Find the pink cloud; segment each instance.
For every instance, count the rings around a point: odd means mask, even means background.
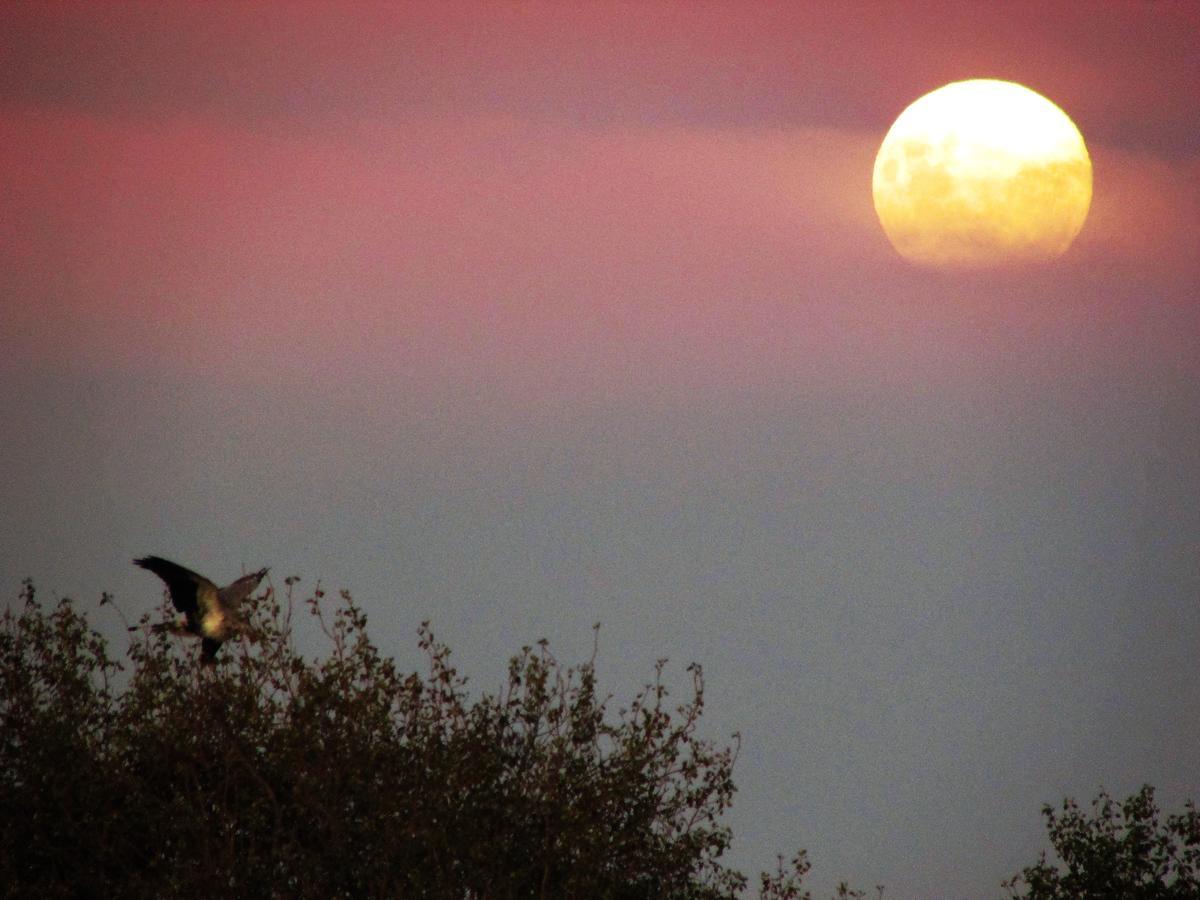
[[[70,359],[76,365],[213,370],[251,378],[269,372],[396,378],[436,390],[448,383],[507,385],[511,394],[571,391],[583,385],[685,384],[714,378],[730,384],[824,376],[834,366],[869,379],[922,352],[921,317],[943,302],[944,325],[969,344],[972,320],[948,299],[967,285],[985,306],[1013,291],[1068,298],[1093,290],[1091,271],[1175,284],[1194,275],[1186,223],[1196,221],[1195,165],[1095,149],[1098,193],[1092,221],[1055,273],[958,286],[898,262],[874,219],[868,180],[879,134],[830,128],[572,127],[502,117],[425,119],[348,126],[326,133],[255,129],[196,117],[146,122],[30,112],[0,125],[0,172],[9,196],[1,261],[6,274],[12,346],[23,358]],[[1041,314],[1008,305],[1006,314],[1030,324]]]
[[[495,303],[524,320],[582,314],[632,293],[648,303],[691,289],[700,305],[710,296],[754,285],[776,291],[777,273],[825,266],[849,245],[846,231],[869,226],[869,201],[850,162],[864,163],[868,149],[860,138],[828,132],[759,135],[641,129],[582,132],[503,121],[431,122],[300,138],[177,122],[164,125],[42,116],[7,127],[3,164],[11,195],[5,255],[28,284],[65,277],[83,290],[62,290],[52,302],[72,315],[140,316],[200,328],[247,321],[280,329],[376,328],[391,313],[400,329],[413,317],[441,324],[486,313],[482,307]]]
[[[1102,145],[1094,145],[1090,148],[1094,169],[1094,198],[1088,221],[1078,241],[1081,255],[1088,262],[1107,262],[1154,271],[1159,278],[1168,270],[1178,277],[1197,273],[1195,254],[1187,248],[1194,240],[1195,223],[1200,221],[1200,158],[1165,160],[1146,154],[1115,150]]]

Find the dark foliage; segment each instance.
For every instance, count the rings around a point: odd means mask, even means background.
[[[564,668],[541,642],[511,658],[503,688],[473,698],[427,624],[418,633],[427,669],[405,675],[369,641],[364,613],[345,595],[328,600],[319,589],[304,605],[328,642],[322,658],[306,660],[292,642],[292,578],[284,599],[269,591],[248,602],[256,642],[230,643],[213,668],[198,665],[198,645],[144,627],[119,661],[71,600],[44,609],[27,582],[18,606],[0,619],[0,897],[205,897],[606,898],[732,898],[744,893],[748,879],[721,862],[733,837],[722,819],[732,800],[736,746],[719,746],[697,736],[704,700],[703,673],[693,665],[688,699],[672,704],[658,664],[652,682],[619,710],[596,687],[594,660]],[[1162,821],[1148,785],[1120,804],[1102,792],[1088,814],[1071,801],[1043,810],[1057,862],[1042,858],[1004,885],[1010,897],[1027,900],[1200,898],[1200,817],[1193,803]],[[756,881],[760,900],[811,900],[802,883],[810,867],[802,851]],[[843,884],[838,898],[864,898]]]
[[[18,609],[5,614],[0,632],[0,892],[19,897],[146,897],[711,898],[736,896],[747,880],[720,862],[732,838],[722,819],[732,800],[735,751],[697,737],[705,687],[699,667],[692,667],[690,698],[673,706],[657,666],[654,679],[624,708],[615,711],[597,689],[593,661],[564,669],[541,643],[512,658],[502,690],[471,700],[444,647],[423,624],[419,643],[429,666],[424,674],[402,674],[368,639],[365,614],[344,594],[332,603],[317,590],[306,606],[328,639],[328,653],[312,662],[294,649],[290,579],[283,601],[269,591],[250,603],[257,643],[229,644],[215,668],[200,668],[194,644],[145,629],[135,635],[124,662],[111,658],[107,644],[69,600],[45,610],[27,582]],[[802,853],[758,885],[764,899],[799,900],[808,865]]]
[[[1011,896],[1036,900],[1111,900],[1195,900],[1200,897],[1200,817],[1193,802],[1188,802],[1183,813],[1170,816],[1162,823],[1152,787],[1148,785],[1119,804],[1104,791],[1094,800],[1090,815],[1070,799],[1065,800],[1060,812],[1048,805],[1043,808],[1050,840],[1061,864],[1048,863],[1044,852],[1039,861],[1005,884]]]

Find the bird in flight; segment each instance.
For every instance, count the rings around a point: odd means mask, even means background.
[[[242,576],[224,588],[219,588],[210,580],[180,565],[157,556],[150,556],[133,560],[134,564],[154,573],[165,582],[175,609],[183,614],[183,619],[154,625],[152,631],[200,637],[202,644],[202,663],[209,666],[215,664],[215,656],[222,643],[240,634],[251,634],[248,619],[239,612],[239,606],[256,588],[268,572],[267,568]]]

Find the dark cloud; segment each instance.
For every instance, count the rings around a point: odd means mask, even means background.
[[[1090,138],[1173,157],[1196,152],[1194,97],[1200,81],[1200,15],[1190,3],[1035,3],[969,4],[944,0],[937,3],[793,4],[468,4],[454,3],[356,4],[351,16],[343,4],[7,4],[0,12],[0,98],[8,104],[60,105],[111,115],[144,116],[219,114],[263,125],[275,122],[319,128],[344,119],[477,112],[582,124],[831,125],[883,129],[914,97],[945,82],[968,77],[1010,77],[1043,92],[1072,113]]]

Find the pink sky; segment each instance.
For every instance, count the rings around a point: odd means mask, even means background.
[[[709,5],[697,16],[687,6],[547,5],[477,7],[440,4],[372,7],[346,22],[334,6],[285,15],[270,7],[31,7],[8,11],[19,78],[5,78],[0,160],[6,210],[2,244],[15,352],[28,359],[64,352],[76,365],[209,366],[211,345],[226,347],[223,369],[320,355],[352,370],[437,370],[437,358],[462,354],[505,372],[529,363],[561,370],[582,360],[601,377],[673,347],[702,367],[747,365],[740,357],[769,353],[772,365],[790,366],[779,329],[841,328],[864,311],[823,299],[850,278],[874,292],[930,290],[896,261],[873,216],[869,167],[889,121],[913,98],[945,81],[976,75],[1018,78],[1066,107],[1085,133],[1095,163],[1096,198],[1083,235],[1057,269],[1161,283],[1172,292],[1195,279],[1193,224],[1200,220],[1200,160],[1193,154],[1196,14],[1185,4],[1111,6],[1102,16],[1036,5],[993,11],[951,3],[914,21],[903,5],[863,5],[833,16],[819,5]],[[749,294],[766,300],[767,309],[740,302]]]

